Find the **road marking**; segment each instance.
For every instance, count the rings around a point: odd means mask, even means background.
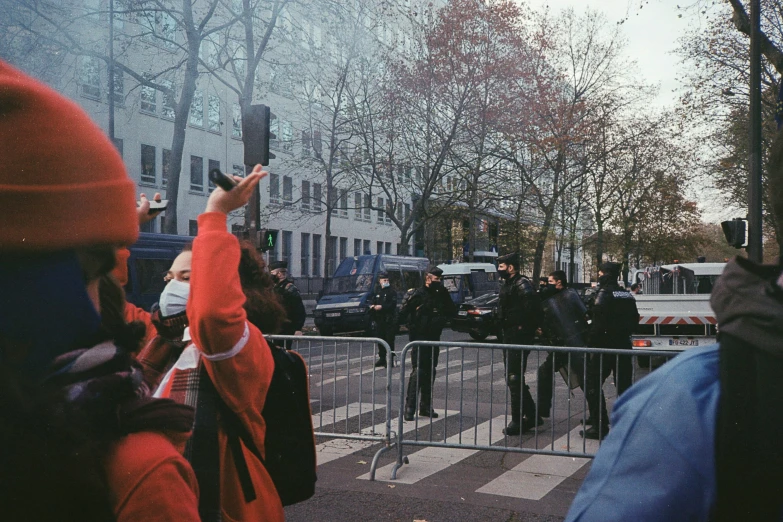
[[[376,441],[348,440],[335,439],[316,445],[317,457],[317,463],[319,466],[372,446],[379,443]],[[380,435],[385,434],[386,423],[383,422],[369,428],[364,429],[360,432],[365,435],[375,434]],[[417,427],[415,422],[404,422],[403,434],[414,431]],[[419,420],[418,428],[429,426],[429,419]],[[445,415],[452,416],[459,414],[457,410],[448,410]],[[398,418],[392,419],[392,432],[398,425]],[[446,417],[443,414],[439,419],[433,421],[433,425]]]
[[[457,449],[438,447],[429,447],[408,455],[409,463],[398,470],[397,479],[393,481],[390,479],[378,478],[379,475],[390,477],[394,462],[377,470],[375,480],[406,484],[413,484],[439,472],[479,452],[481,450],[467,449]],[[502,432],[507,418],[502,415],[448,438],[447,443],[458,443],[462,440],[476,441],[481,444],[490,445],[500,441],[505,437]],[[369,473],[357,478],[364,479],[369,478]],[[492,434],[490,441],[490,425]]]
[[[378,404],[360,403],[350,403],[346,406],[339,406],[333,409],[320,412],[312,416],[313,425],[316,430],[319,428],[340,422],[364,413],[368,413],[385,407],[385,405]]]
[[[487,364],[479,367],[478,373],[475,368],[465,368],[464,372],[450,372],[448,376],[444,376],[436,378],[436,382],[442,382],[446,381],[450,383],[462,381],[463,374],[465,383],[490,374],[497,374],[504,375],[504,371],[502,361],[501,363]],[[475,364],[475,362],[471,362],[471,364]]]
[[[477,490],[477,492],[494,495],[535,500],[541,499],[563,481],[583,467],[591,459],[556,456],[540,455],[532,455],[518,465]],[[593,453],[597,452],[599,445],[597,440],[583,439],[579,434],[580,426],[570,432],[570,448],[582,453],[582,445],[584,440],[586,453]],[[554,442],[554,450],[569,451],[568,434]]]

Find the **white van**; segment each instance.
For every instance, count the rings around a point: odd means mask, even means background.
[[[442,264],[437,266],[443,271],[443,285],[450,293],[452,299],[457,306],[467,300],[499,291],[499,279],[496,266],[491,263],[473,263]]]

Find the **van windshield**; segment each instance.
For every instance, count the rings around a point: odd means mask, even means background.
[[[342,261],[335,272],[334,276],[328,282],[325,289],[324,294],[328,295],[352,293],[364,293],[370,291],[372,287],[376,256],[360,256],[357,258],[348,258]]]

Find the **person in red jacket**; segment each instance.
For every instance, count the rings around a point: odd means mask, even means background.
[[[259,254],[248,244],[241,243],[227,229],[227,214],[246,205],[254,188],[265,174],[258,165],[247,178],[234,177],[240,184],[229,192],[217,187],[210,196],[205,212],[198,217],[198,234],[192,246],[187,313],[192,344],[185,349],[170,374],[164,378],[156,394],[196,406],[196,423],[187,454],[199,478],[202,495],[199,509],[204,522],[215,520],[250,521],[284,521],[283,507],[272,480],[262,463],[244,444],[240,446],[251,480],[255,498],[251,500],[246,497],[236,466],[237,457],[229,446],[225,429],[216,412],[214,393],[236,416],[260,452],[264,456],[265,424],[262,412],[274,369],[273,355],[262,333],[275,333],[286,315],[273,290],[273,283]]]
[[[101,320],[100,281],[113,270],[116,248],[134,242],[138,234],[133,183],[112,143],[76,104],[0,60],[0,342],[0,516],[5,521],[29,520],[44,521],[107,520],[128,521],[198,521],[198,487],[193,469],[179,452],[193,426],[193,410],[177,403],[152,399],[146,392],[139,368],[124,343],[108,337]]]

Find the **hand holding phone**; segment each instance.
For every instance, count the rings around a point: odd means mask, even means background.
[[[215,168],[209,171],[209,179],[216,185],[220,187],[227,192],[232,190],[233,188],[237,186],[237,182],[231,177],[225,174],[218,168]]]
[[[163,200],[159,201],[153,200],[149,200],[149,207],[148,214],[155,214],[166,210],[168,204],[168,200]],[[142,202],[137,200],[137,206],[141,206]]]

